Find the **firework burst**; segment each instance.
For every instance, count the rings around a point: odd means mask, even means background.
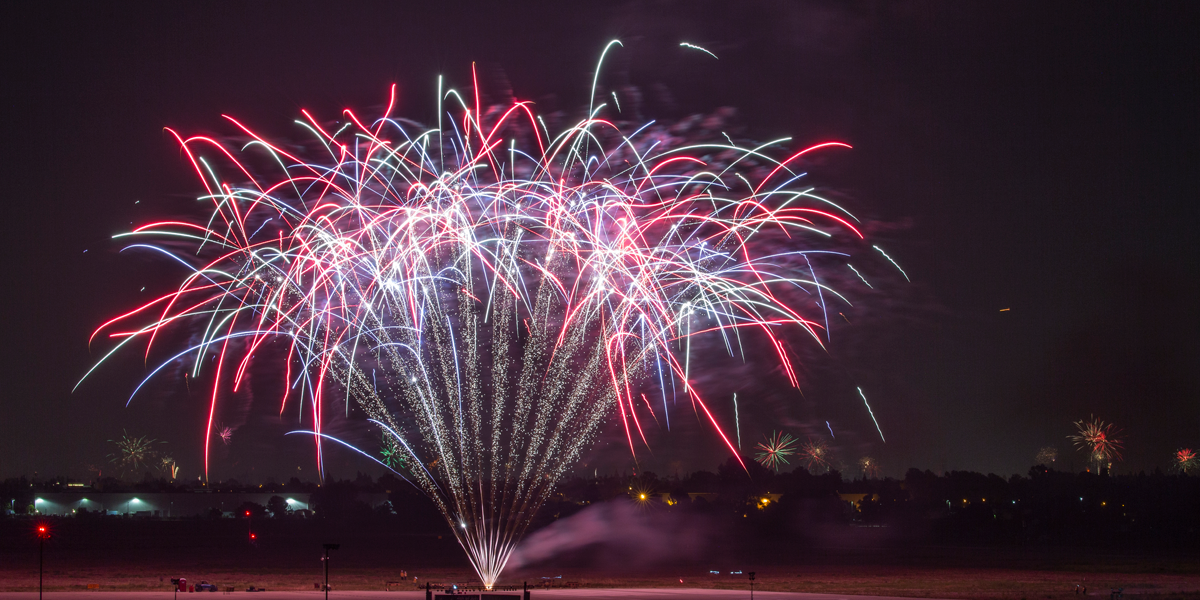
[[[233,434],[233,430],[231,427],[218,425],[215,430],[217,437],[222,441],[223,445],[227,446],[231,444]]]
[[[869,456],[864,456],[858,460],[858,467],[864,478],[878,478],[881,472],[881,468],[876,460]]]
[[[471,95],[449,91],[438,97],[460,107],[432,129],[390,115],[395,95],[381,118],[372,122],[347,109],[340,124],[322,123],[305,111],[300,124],[314,139],[308,146],[275,144],[229,117],[247,143],[229,147],[210,137],[175,135],[206,191],[201,198],[214,208],[204,220],[149,223],[119,237],[191,269],[175,291],[115,318],[95,331],[117,342],[105,357],[137,341],[149,353],[169,329],[200,330],[191,345],[171,351],[151,376],[182,361],[190,381],[206,374],[211,381],[204,444],[205,476],[217,405],[244,386],[255,355],[278,366],[279,412],[294,408],[310,427],[319,470],[326,444],[339,441],[324,432],[328,411],[360,410],[388,438],[386,464],[408,463],[407,476],[437,504],[487,587],[494,583],[533,516],[611,414],[634,452],[645,441],[644,424],[664,418],[672,395],[683,396],[735,456],[736,450],[694,383],[691,363],[698,348],[716,346],[735,356],[745,344],[766,342],[792,385],[798,385],[789,338],[797,334],[820,346],[827,338],[827,305],[845,300],[818,275],[818,266],[844,267],[847,253],[828,250],[832,238],[872,253],[850,214],[799,182],[805,173],[795,168],[809,153],[846,145],[829,141],[773,159],[771,145],[739,147],[724,137],[705,143],[686,142],[656,123],[625,127],[590,108],[585,119],[554,136],[528,103],[485,107],[477,88]]]
[[[810,438],[801,446],[799,454],[800,458],[810,473],[825,472],[829,471],[831,467],[830,459],[831,455],[829,447],[826,441],[820,438]]]
[[[124,431],[120,439],[107,441],[116,445],[118,451],[109,455],[110,462],[114,463],[119,471],[135,473],[143,468],[153,468],[158,469],[161,465],[158,453],[155,449],[155,444],[164,443],[146,436],[131,437]]]
[[[382,443],[380,451],[380,461],[389,468],[395,471],[407,471],[406,456],[394,437],[390,436],[385,432],[382,436]]]
[[[168,455],[162,455],[159,460],[158,467],[161,472],[165,474],[171,479],[175,479],[178,474],[178,467],[174,458]]]
[[[1190,473],[1200,467],[1200,460],[1194,450],[1187,448],[1183,448],[1176,451],[1173,456],[1173,467],[1178,471],[1184,473]]]
[[[756,456],[756,461],[768,468],[778,473],[781,465],[790,464],[787,457],[796,453],[795,446],[796,440],[792,435],[774,431],[771,436],[767,436],[764,441],[755,446],[759,450]]]
[[[1057,460],[1058,454],[1058,449],[1050,445],[1039,449],[1035,457],[1035,465],[1041,465],[1048,466],[1053,464]]]
[[[1074,423],[1077,429],[1077,433],[1068,437],[1078,448],[1088,452],[1090,461],[1095,463],[1097,473],[1103,468],[1111,468],[1113,461],[1120,461],[1122,457],[1120,451],[1123,447],[1123,442],[1115,437],[1119,432],[1114,425],[1092,417],[1088,420],[1081,420]]]

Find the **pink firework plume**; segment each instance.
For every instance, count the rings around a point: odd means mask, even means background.
[[[633,451],[647,440],[642,426],[667,414],[671,394],[680,394],[736,456],[725,430],[694,383],[693,353],[717,346],[734,355],[747,343],[765,343],[792,384],[798,384],[789,335],[826,342],[829,305],[845,302],[816,268],[845,269],[847,244],[875,257],[851,215],[802,183],[801,163],[814,153],[849,147],[837,142],[818,143],[772,158],[772,146],[739,147],[724,137],[693,144],[652,123],[628,128],[604,117],[605,106],[590,108],[585,119],[553,135],[528,102],[484,107],[477,86],[472,93],[446,92],[439,97],[458,107],[431,129],[391,115],[396,88],[383,115],[370,121],[347,109],[333,125],[302,111],[301,127],[314,138],[308,146],[274,143],[231,117],[225,117],[243,139],[231,146],[209,137],[174,134],[197,176],[213,212],[202,220],[150,222],[118,237],[189,268],[176,290],[104,323],[92,336],[116,342],[106,356],[138,344],[146,358],[176,328],[194,333],[193,344],[169,351],[147,381],[171,364],[187,363],[189,381],[208,375],[204,473],[219,404],[246,384],[255,356],[276,366],[281,414],[293,406],[308,425],[320,469],[325,443],[347,444],[324,431],[328,412],[357,410],[393,441],[410,479],[436,502],[486,586],[494,583],[532,516],[613,413]],[[656,399],[640,393],[653,381]]]
[[[231,442],[233,433],[233,429],[228,426],[218,425],[216,428],[216,434],[224,445],[228,446]]]
[[[801,446],[799,455],[802,461],[810,473],[825,472],[829,471],[831,465],[830,461],[831,455],[829,447],[826,441],[820,438],[810,438]]]
[[[774,431],[771,436],[766,437],[765,442],[758,443],[756,447],[759,451],[756,456],[756,461],[768,468],[778,472],[781,465],[790,464],[787,457],[796,453],[794,446],[796,440],[792,435]]]
[[[1194,450],[1187,448],[1183,448],[1176,451],[1173,456],[1174,468],[1180,472],[1186,473],[1190,473],[1200,467],[1200,458],[1198,458]]]
[[[1090,460],[1096,463],[1097,471],[1115,461],[1120,461],[1122,457],[1120,451],[1123,447],[1123,442],[1115,437],[1120,432],[1112,425],[1093,417],[1087,421],[1081,420],[1074,423],[1077,428],[1077,433],[1067,437],[1075,442],[1076,447],[1088,452]]]

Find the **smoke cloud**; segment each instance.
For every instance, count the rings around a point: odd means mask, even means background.
[[[511,569],[547,564],[560,564],[561,559],[573,561],[583,560],[592,565],[609,562],[644,566],[697,558],[707,546],[709,528],[699,517],[645,508],[631,502],[619,500],[592,505],[576,514],[559,520],[527,537],[518,547],[509,562]]]

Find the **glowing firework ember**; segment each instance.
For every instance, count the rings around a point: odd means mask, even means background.
[[[845,144],[822,143],[774,160],[767,145],[743,149],[722,136],[712,143],[688,143],[658,124],[629,127],[599,117],[604,107],[590,109],[586,119],[554,136],[526,102],[488,108],[453,91],[442,94],[462,109],[432,130],[391,116],[392,101],[381,118],[367,122],[348,109],[339,125],[320,122],[305,111],[300,125],[314,137],[309,147],[275,144],[229,117],[248,143],[228,147],[213,138],[176,136],[202,183],[214,211],[204,220],[149,223],[121,236],[147,240],[129,246],[160,253],[190,269],[177,290],[103,324],[96,333],[119,341],[111,354],[139,339],[149,351],[169,330],[200,331],[190,346],[176,350],[148,378],[176,362],[189,362],[188,382],[207,371],[211,384],[205,438],[205,474],[217,405],[246,384],[254,357],[278,365],[281,414],[292,405],[310,425],[320,469],[324,444],[339,441],[325,433],[326,414],[358,407],[385,436],[384,463],[409,465],[405,475],[434,499],[485,585],[493,585],[532,517],[609,416],[615,415],[633,453],[649,418],[667,418],[668,400],[682,395],[736,456],[736,449],[694,384],[692,361],[704,342],[739,356],[745,344],[766,342],[793,386],[798,382],[786,337],[798,332],[820,345],[826,336],[826,303],[846,301],[818,278],[817,265],[845,268],[847,253],[818,249],[835,238],[872,254],[849,213],[801,185],[798,164],[808,153]]]
[[[1190,473],[1200,467],[1200,459],[1192,449],[1184,448],[1176,451],[1173,457],[1174,467],[1177,471],[1185,473]]]
[[[778,472],[781,464],[790,464],[786,457],[796,453],[794,446],[796,440],[792,435],[774,431],[771,436],[767,437],[765,442],[757,444],[756,447],[759,451],[756,456],[757,462]]]
[[[1087,421],[1081,420],[1074,423],[1077,429],[1077,434],[1067,437],[1076,443],[1076,447],[1088,452],[1090,460],[1095,463],[1097,473],[1103,468],[1111,468],[1112,462],[1121,460],[1120,451],[1124,444],[1114,436],[1120,432],[1112,425],[1093,417]]]
[[[1057,460],[1058,454],[1057,448],[1051,446],[1047,446],[1039,449],[1039,450],[1035,457],[1035,464],[1047,466],[1052,465]]]
[[[830,467],[830,451],[827,442],[819,438],[809,438],[801,447],[799,455],[801,459],[810,473],[823,472],[829,471]]]
[[[881,472],[881,469],[877,461],[873,457],[865,456],[858,460],[858,466],[864,478],[878,478]]]

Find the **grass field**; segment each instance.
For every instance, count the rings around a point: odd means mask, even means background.
[[[1123,563],[1107,568],[1057,568],[1048,570],[1003,568],[940,568],[935,566],[821,565],[757,567],[756,589],[766,591],[816,592],[944,598],[1015,599],[1053,599],[1073,597],[1076,584],[1086,585],[1090,594],[1108,594],[1110,588],[1123,587],[1128,598],[1200,598],[1200,575],[1180,564],[1161,568],[1145,563]],[[53,565],[46,569],[46,590],[86,590],[88,584],[99,584],[101,590],[140,591],[168,589],[170,576],[185,576],[193,583],[203,580],[244,590],[249,585],[275,590],[310,590],[323,578],[319,565],[312,568],[241,568],[226,566],[207,568],[197,565],[171,572],[161,565],[136,564],[109,566]],[[535,586],[545,581],[556,587],[570,583],[585,587],[629,587],[746,589],[745,575],[713,575],[691,565],[643,573],[608,573],[600,569],[549,569],[513,573],[501,583],[520,586],[524,580]],[[330,580],[336,590],[383,590],[385,582],[400,580],[398,567],[353,568],[339,565],[332,569]],[[474,576],[463,568],[425,568],[409,571],[408,590],[427,582],[473,582]],[[29,591],[37,588],[37,572],[27,563],[16,569],[10,564],[0,568],[0,591]]]
[[[966,547],[899,545],[777,543],[773,546],[718,538],[699,559],[673,560],[672,555],[635,559],[622,553],[565,555],[548,564],[506,571],[501,583],[519,586],[524,582],[602,588],[622,587],[747,589],[746,575],[729,575],[729,571],[755,571],[757,590],[996,600],[1049,600],[1075,598],[1075,585],[1086,584],[1090,596],[1108,596],[1110,588],[1123,587],[1126,599],[1200,599],[1200,555],[1181,552],[1087,548],[1023,547]],[[476,582],[460,548],[449,536],[413,533],[367,525],[357,528],[319,524],[256,524],[261,542],[253,547],[246,543],[247,524],[237,521],[199,522],[89,523],[65,520],[55,524],[55,537],[46,545],[45,582],[47,591],[86,590],[89,583],[111,591],[167,590],[173,576],[243,589],[251,585],[272,590],[310,590],[322,579],[321,542],[338,541],[343,547],[332,554],[330,581],[335,590],[383,590],[385,582],[400,580],[401,569],[408,572],[410,590],[429,582]],[[26,523],[0,523],[0,592],[37,590],[38,543]]]

